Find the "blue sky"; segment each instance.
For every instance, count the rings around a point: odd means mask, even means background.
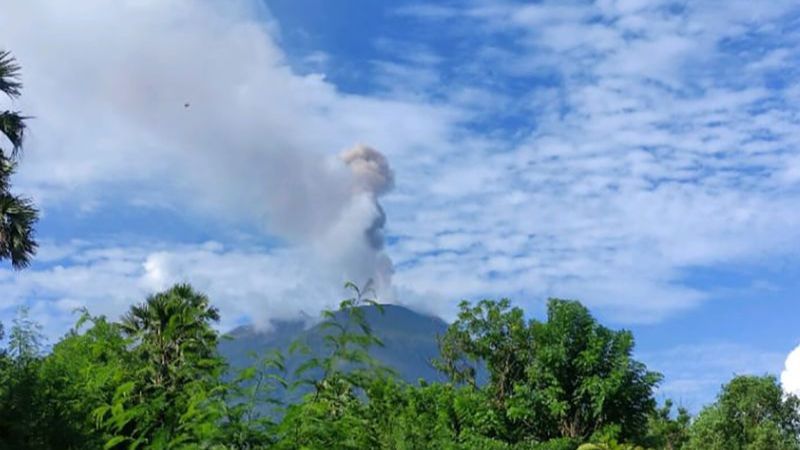
[[[231,2],[126,0],[112,6],[98,0],[71,2],[1,0],[0,45],[14,52],[22,65],[25,90],[14,106],[34,116],[16,184],[41,204],[40,253],[34,266],[21,274],[0,268],[0,319],[7,321],[25,303],[53,338],[68,328],[77,305],[114,316],[147,294],[179,280],[193,282],[221,306],[226,326],[249,320],[262,325],[334,304],[343,280],[382,276],[381,297],[450,319],[459,300],[507,296],[538,317],[548,296],[582,299],[605,323],[635,330],[639,356],[667,376],[661,392],[694,409],[713,398],[720,384],[734,373],[781,373],[788,353],[800,343],[800,208],[800,82],[800,9],[795,2],[621,0],[524,2],[471,0],[429,3],[409,1],[235,0]],[[384,154],[393,171],[393,189],[368,190],[355,166],[342,164],[341,152],[359,143],[373,147]],[[384,247],[366,245],[363,232],[380,216],[379,202],[386,215]],[[797,386],[798,373],[786,372],[787,385]]]

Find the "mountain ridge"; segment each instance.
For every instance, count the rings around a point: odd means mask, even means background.
[[[444,377],[431,365],[431,360],[439,355],[437,337],[445,332],[448,326],[446,322],[437,317],[420,313],[401,305],[387,304],[381,305],[382,313],[375,306],[363,306],[365,318],[372,328],[373,332],[382,342],[384,346],[376,346],[370,349],[370,354],[379,362],[395,370],[400,378],[410,383],[416,383],[421,379],[428,381],[441,381]],[[252,354],[262,357],[274,350],[280,350],[286,357],[286,366],[289,373],[301,363],[303,355],[289,355],[289,347],[294,340],[302,339],[309,343],[313,353],[318,354],[325,350],[321,347],[322,337],[327,333],[320,326],[319,322],[310,324],[303,320],[271,321],[271,326],[265,330],[259,330],[252,325],[242,325],[231,330],[219,344],[220,353],[234,370],[254,365],[259,359],[253,359]]]

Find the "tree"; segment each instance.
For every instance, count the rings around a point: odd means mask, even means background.
[[[122,335],[118,324],[107,321],[104,316],[94,317],[84,310],[75,327],[57,343],[43,361],[39,371],[39,393],[46,400],[40,413],[47,426],[42,426],[37,432],[47,444],[47,448],[88,449],[101,448],[110,436],[96,429],[92,413],[98,406],[110,402],[117,388],[128,379],[133,366],[127,346],[128,342]]]
[[[10,145],[10,149],[0,146],[0,259],[10,259],[12,265],[16,270],[28,266],[37,246],[34,237],[34,225],[38,218],[38,212],[29,199],[10,193],[10,179],[14,172],[17,160],[23,143],[26,117],[22,116],[19,111],[6,110],[0,113],[0,131]],[[13,100],[19,96],[22,85],[19,79],[20,67],[9,52],[0,50],[0,91]]]
[[[687,410],[681,407],[677,408],[677,414],[673,416],[672,410],[673,402],[668,399],[663,406],[655,410],[649,418],[648,423],[647,447],[666,450],[680,450],[688,439],[691,418]]]
[[[260,359],[253,355],[257,361],[255,365],[240,370],[232,381],[224,387],[222,393],[223,401],[217,404],[222,410],[223,441],[233,448],[250,449],[274,444],[276,421],[283,411],[283,402],[276,398],[275,392],[288,389],[288,383],[285,377],[286,368],[284,355],[279,351],[275,350]],[[270,406],[273,410],[267,410],[264,406]]]
[[[36,322],[29,317],[29,311],[27,307],[23,306],[18,309],[17,315],[13,320],[13,325],[10,332],[9,339],[9,353],[20,365],[30,360],[36,359],[41,351],[42,343],[41,325]]]
[[[9,347],[6,358],[0,361],[2,372],[0,376],[0,437],[0,449],[43,449],[47,447],[39,432],[47,423],[40,413],[45,410],[43,406],[46,400],[41,391],[38,373],[41,366],[41,340],[40,325],[29,318],[27,308],[23,307],[18,310],[9,334]]]
[[[644,364],[633,359],[634,338],[629,331],[613,331],[599,324],[580,302],[551,299],[548,305],[547,321],[531,323],[533,344],[532,359],[526,370],[527,382],[518,387],[515,397],[517,402],[513,415],[534,427],[549,423],[550,429],[538,429],[538,438],[568,437],[585,439],[611,425],[619,427],[618,439],[637,441],[644,437],[648,415],[654,410],[653,390],[662,377],[658,374],[647,370]]]
[[[146,377],[151,387],[172,390],[183,382],[193,377],[193,371],[202,371],[206,363],[217,363],[210,360],[216,353],[217,333],[209,324],[219,321],[219,311],[211,306],[207,297],[197,292],[188,284],[179,284],[162,293],[150,296],[144,303],[132,306],[121,322],[122,332],[134,341],[140,357],[148,363]]]
[[[483,300],[473,308],[466,302],[461,303],[458,318],[439,340],[441,357],[433,363],[455,383],[466,383],[477,387],[476,377],[481,364],[485,364],[489,374],[488,388],[498,402],[502,405],[507,397],[512,393],[514,384],[522,380],[531,347],[530,334],[521,309],[511,308],[509,300],[503,299],[498,302]]]
[[[188,285],[179,284],[164,292],[150,296],[144,303],[132,307],[120,323],[122,334],[128,338],[132,347],[133,369],[128,379],[118,387],[111,402],[96,409],[95,414],[98,420],[113,436],[106,444],[106,448],[127,447],[169,448],[213,441],[219,434],[218,423],[223,412],[219,402],[224,390],[220,378],[224,366],[216,351],[218,336],[211,324],[219,320],[218,310],[211,306],[207,297],[195,291]]]
[[[303,402],[289,407],[279,429],[280,439],[276,448],[372,448],[376,437],[366,432],[364,428],[369,422],[364,415],[364,404],[360,398],[368,394],[369,387],[393,373],[369,355],[370,347],[383,345],[380,339],[373,334],[372,328],[366,319],[365,308],[376,308],[381,314],[384,310],[379,303],[368,296],[372,291],[369,283],[362,289],[349,281],[344,287],[353,291],[354,296],[340,302],[338,311],[326,310],[322,313],[323,320],[320,327],[327,332],[323,337],[323,354],[314,356],[308,343],[301,341],[294,342],[290,351],[308,354],[308,359],[295,370],[296,384],[313,386],[313,392],[306,396]]]
[[[691,427],[689,441],[684,448],[688,450],[795,450],[800,449],[800,399],[793,395],[784,394],[775,376],[737,376],[724,386],[715,403],[703,409]]]
[[[436,365],[456,383],[474,383],[474,375],[480,364],[484,364],[489,373],[489,381],[483,389],[487,391],[499,417],[501,425],[490,434],[510,443],[526,441],[544,442],[560,438],[585,440],[598,433],[615,432],[611,438],[637,442],[643,440],[649,415],[656,406],[651,393],[661,377],[632,358],[633,338],[629,331],[614,331],[600,325],[579,302],[550,299],[546,322],[524,321],[522,311],[511,307],[508,301],[483,301],[473,308],[462,302],[461,312],[441,341],[441,358]]]
[[[447,375],[452,382],[459,385],[466,384],[474,388],[478,387],[478,372],[484,370],[488,371],[488,381],[484,388],[487,400],[494,411],[491,416],[495,418],[492,422],[493,426],[485,430],[488,436],[501,437],[513,441],[518,439],[514,430],[519,430],[507,417],[507,400],[513,393],[516,386],[524,382],[526,368],[531,359],[531,331],[524,318],[522,310],[518,308],[511,308],[509,299],[497,301],[483,300],[473,307],[466,302],[461,303],[458,318],[439,339],[440,357],[434,361],[434,366]]]

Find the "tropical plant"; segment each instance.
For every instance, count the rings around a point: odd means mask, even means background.
[[[648,420],[646,442],[648,447],[666,450],[680,450],[689,438],[689,431],[691,423],[691,417],[687,409],[680,407],[677,408],[677,413],[673,415],[673,402],[667,399],[663,405],[655,410],[650,416]]]
[[[224,411],[220,404],[225,388],[219,379],[225,366],[217,355],[217,334],[210,324],[219,320],[218,310],[211,306],[207,297],[193,290],[189,285],[179,284],[163,292],[150,296],[144,303],[133,306],[123,318],[120,325],[122,334],[129,339],[135,369],[128,380],[117,387],[111,402],[97,408],[94,413],[100,425],[113,436],[106,444],[107,448],[127,447],[172,448],[213,441],[219,433],[218,423]]]
[[[118,324],[84,311],[75,327],[47,352],[42,351],[40,328],[21,308],[9,332],[8,348],[0,349],[0,450],[95,449],[334,449],[545,450],[800,450],[800,399],[783,393],[775,377],[736,377],[723,388],[716,402],[704,409],[693,423],[685,410],[672,411],[672,402],[653,409],[652,388],[659,377],[630,357],[633,343],[630,333],[605,329],[577,302],[550,300],[547,321],[525,321],[522,312],[505,301],[462,305],[462,313],[441,340],[443,351],[438,363],[452,381],[408,384],[370,357],[370,349],[381,343],[369,325],[367,312],[381,305],[350,283],[354,296],[342,302],[339,310],[323,312],[323,328],[328,333],[311,345],[295,345],[309,356],[291,381],[286,377],[287,361],[279,351],[270,352],[253,366],[229,375],[217,353],[218,337],[212,326],[220,317],[207,298],[187,285],[177,285],[132,307]],[[286,405],[276,400],[281,389],[305,387],[307,394]]]
[[[13,320],[13,324],[9,336],[9,353],[19,364],[23,364],[38,357],[41,351],[42,347],[43,336],[41,332],[41,325],[30,318],[28,306],[22,306],[17,311],[17,315]]]
[[[793,395],[784,393],[775,376],[737,376],[724,386],[715,403],[703,409],[691,427],[689,440],[683,449],[690,450],[726,450],[731,449],[754,450],[800,450],[800,399]]]
[[[27,308],[23,307],[18,310],[9,334],[8,350],[0,353],[0,402],[0,448],[41,449],[46,448],[46,443],[39,430],[48,424],[40,412],[45,411],[45,397],[41,396],[40,381],[38,374],[41,364],[41,348],[42,338],[39,325],[29,318]]]
[[[322,336],[323,355],[313,355],[309,344],[303,341],[294,342],[290,351],[303,353],[309,358],[295,370],[296,384],[312,386],[314,390],[299,404],[290,406],[280,426],[280,440],[277,448],[372,448],[376,436],[366,432],[365,428],[369,422],[364,415],[364,396],[368,397],[369,387],[374,383],[394,373],[377,362],[369,353],[370,347],[383,345],[380,339],[376,336],[366,318],[365,308],[374,308],[383,313],[383,307],[370,295],[374,293],[369,282],[363,289],[348,281],[344,287],[353,291],[354,296],[340,302],[338,310],[323,310],[321,328],[327,332]]]
[[[499,420],[489,435],[510,443],[527,442],[544,442],[560,438],[584,440],[612,425],[618,428],[616,438],[639,441],[644,438],[648,416],[656,406],[651,393],[661,377],[632,358],[633,338],[629,331],[614,331],[600,325],[579,302],[550,299],[547,322],[525,321],[522,310],[511,307],[507,299],[497,302],[485,300],[474,307],[462,302],[460,315],[440,341],[441,356],[436,364],[454,383],[476,385],[475,375],[482,366],[488,371],[489,380],[484,388]]]
[[[599,324],[580,302],[551,299],[548,305],[547,322],[531,322],[532,358],[526,369],[526,382],[516,388],[511,416],[537,430],[537,438],[541,440],[563,437],[586,439],[612,425],[618,428],[617,439],[639,442],[646,434],[647,419],[655,407],[653,392],[662,375],[647,370],[646,366],[632,357],[634,338],[628,330],[614,331]]]
[[[254,365],[240,370],[232,381],[225,386],[221,403],[223,420],[221,425],[224,437],[223,441],[233,448],[242,449],[260,448],[265,445],[274,444],[278,417],[284,412],[284,404],[276,395],[290,387],[286,377],[286,364],[284,355],[279,350],[272,350],[259,360],[255,354],[251,355],[257,361]]]
[[[639,446],[632,444],[619,443],[615,440],[604,441],[606,442],[596,443],[588,443],[580,445],[577,450],[645,450],[644,447]]]
[[[122,336],[119,325],[101,316],[93,317],[84,309],[74,328],[56,344],[42,362],[39,372],[39,395],[44,398],[43,409],[39,414],[47,425],[39,428],[36,432],[49,444],[48,448],[86,449],[101,448],[110,437],[96,428],[91,414],[97,406],[110,402],[117,387],[128,380],[133,367],[133,361],[127,347],[128,341]]]
[[[0,259],[9,259],[16,270],[28,266],[36,250],[37,245],[34,236],[34,225],[38,218],[38,211],[28,198],[12,194],[10,191],[11,183],[10,179],[14,172],[19,154],[22,148],[27,119],[19,111],[5,110],[0,113],[0,132],[6,139],[11,148],[0,145]],[[0,50],[0,91],[12,100],[19,97],[22,85],[19,78],[20,67],[9,52]]]
[[[344,288],[352,290],[355,295],[340,302],[338,310],[323,310],[320,328],[326,332],[322,337],[325,355],[311,355],[309,344],[301,340],[293,343],[291,351],[307,354],[309,358],[297,368],[294,374],[300,382],[312,385],[315,390],[315,395],[319,395],[325,391],[330,391],[333,386],[359,388],[366,386],[373,377],[391,374],[390,370],[378,363],[369,353],[370,347],[383,345],[382,341],[374,334],[371,326],[366,318],[366,308],[375,308],[379,313],[383,313],[383,306],[370,296],[373,292],[369,282],[363,289],[348,281]],[[307,378],[307,374],[315,375]]]

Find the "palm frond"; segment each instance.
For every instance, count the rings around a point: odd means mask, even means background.
[[[10,191],[10,178],[14,173],[16,168],[16,164],[14,161],[2,154],[2,151],[0,151],[0,192],[6,192]]]
[[[19,79],[20,67],[13,56],[8,51],[0,50],[0,91],[13,98],[19,96],[22,85]]]
[[[36,250],[37,245],[34,239],[34,231],[33,226],[37,219],[38,212],[29,199],[12,195],[5,192],[0,194],[0,258],[9,258],[13,267],[18,270],[27,267]]]
[[[21,115],[19,112],[9,111],[0,112],[0,133],[2,133],[12,145],[11,154],[11,158],[16,157],[22,147],[26,125],[25,122],[26,117]]]

